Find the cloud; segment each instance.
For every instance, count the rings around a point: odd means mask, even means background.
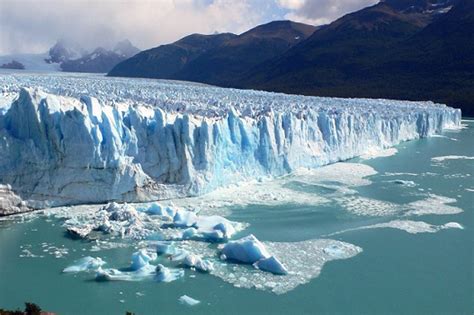
[[[127,38],[141,48],[150,48],[158,44],[172,42],[183,36],[196,32],[203,33],[225,32],[230,31],[240,33],[256,25],[264,19],[259,11],[254,9],[254,1],[244,0],[116,0],[46,0],[42,1],[34,0],[0,0],[0,54],[16,52],[44,52],[59,38],[64,38],[75,41],[89,49],[99,46],[110,46],[119,40]]]
[[[195,33],[233,32],[238,34],[258,25],[274,20],[289,19],[310,24],[322,24],[327,23],[347,13],[377,2],[377,0],[0,0],[0,54],[23,52],[45,52],[60,38],[76,42],[89,50],[99,46],[110,47],[118,41],[127,38],[140,48],[145,49],[172,42],[188,34]]]
[[[286,19],[316,25],[327,24],[348,13],[356,11],[379,2],[379,0],[276,0],[279,6],[290,11],[285,16]]]

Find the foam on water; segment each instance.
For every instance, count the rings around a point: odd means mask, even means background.
[[[391,216],[395,215],[400,212],[402,207],[401,205],[385,201],[362,197],[357,195],[353,195],[355,196],[344,197],[337,200],[341,206],[350,212],[356,215],[363,216]]]

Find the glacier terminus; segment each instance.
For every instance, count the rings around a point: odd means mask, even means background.
[[[0,183],[8,186],[16,197],[20,196],[30,208],[89,203],[120,202],[139,202],[199,195],[232,183],[268,176],[280,176],[301,168],[313,168],[359,156],[370,150],[387,148],[404,141],[426,137],[440,133],[443,129],[460,127],[461,111],[444,105],[426,102],[311,97],[221,88],[192,83],[138,79],[107,78],[96,75],[52,74],[45,76],[11,73],[0,77]]]
[[[197,84],[135,79],[107,78],[96,76],[53,74],[46,76],[12,73],[1,77],[0,114],[0,183],[7,185],[32,208],[51,206],[114,201],[137,202],[198,195],[211,191],[216,188],[247,179],[288,174],[299,167],[312,168],[358,156],[369,150],[386,148],[404,141],[435,135],[446,128],[459,127],[461,119],[460,110],[429,102],[410,102],[383,100],[324,98],[218,88]]]

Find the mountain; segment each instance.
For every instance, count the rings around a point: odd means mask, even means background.
[[[463,108],[463,114],[474,115],[474,81],[473,74],[474,48],[473,1],[467,0],[458,1],[424,0],[407,1],[403,0],[386,0],[376,5],[345,16],[316,32],[305,41],[279,56],[265,63],[258,65],[239,78],[233,86],[301,94],[327,96],[387,98],[419,100],[432,100]]]
[[[279,57],[255,68],[240,79],[241,85],[267,89],[275,89],[280,91],[310,94],[315,90],[323,86],[328,88],[331,86],[336,88],[349,77],[358,77],[368,74],[364,72],[370,64],[375,64],[382,62],[386,52],[395,48],[404,40],[408,39],[429,24],[433,18],[433,14],[424,14],[413,8],[407,12],[409,8],[401,5],[406,0],[387,0],[376,5],[345,16],[315,32],[311,37]]]
[[[258,26],[240,35],[229,34],[207,35],[193,34],[169,45],[164,45],[143,52],[128,60],[116,66],[108,75],[113,76],[140,77],[171,79],[177,79],[202,82],[219,85],[232,85],[234,77],[243,73],[254,66],[281,54],[296,44],[302,41],[312,34],[316,28],[309,25],[287,21],[277,21]]]
[[[71,60],[66,60],[61,63],[61,70],[69,72],[78,72],[101,73],[108,73],[114,66],[139,52],[139,49],[133,46],[127,39],[118,43],[111,51],[100,47],[95,49],[94,51],[80,58]]]
[[[225,42],[221,45],[204,53],[200,56],[188,63],[175,77],[177,79],[202,82],[224,86],[233,84],[233,79],[240,74],[265,61],[280,55],[293,46],[301,42],[313,33],[316,28],[314,26],[288,21],[276,21],[267,24],[258,26],[244,33]]]
[[[60,39],[56,43],[53,47],[50,48],[48,53],[49,57],[44,60],[48,63],[61,63],[66,61],[80,58],[88,52],[78,44],[68,40]]]
[[[135,55],[141,51],[136,47],[127,39],[124,40],[119,42],[118,42],[115,46],[112,51],[118,55],[125,58],[129,58]]]
[[[224,42],[237,36],[228,32],[222,34],[209,35],[193,34],[183,38],[171,44],[164,45],[141,52],[133,57],[122,62],[113,68],[108,75],[113,76],[138,77],[169,79],[174,78],[174,75],[182,69],[187,63],[196,58],[205,52],[220,45]]]

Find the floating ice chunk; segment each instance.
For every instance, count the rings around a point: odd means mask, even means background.
[[[401,230],[411,234],[426,233],[435,233],[441,230],[448,229],[464,229],[463,226],[456,222],[450,222],[443,225],[433,225],[426,222],[421,221],[403,220],[392,220],[392,221],[381,223],[365,226],[355,228],[341,231],[327,235],[332,236],[340,234],[351,231],[371,229],[387,228],[391,228]]]
[[[185,271],[181,270],[173,270],[160,264],[156,266],[149,263],[157,258],[156,254],[148,252],[144,249],[143,249],[132,254],[132,262],[130,268],[120,270],[111,268],[109,269],[98,269],[96,275],[96,281],[136,281],[151,280],[153,279],[160,282],[171,282],[183,276]]]
[[[430,159],[434,162],[438,162],[438,163],[450,160],[474,160],[474,156],[464,156],[451,155],[447,156],[444,156],[434,157]]]
[[[108,269],[99,269],[97,272],[95,277],[97,281],[141,281],[151,279],[155,276],[155,267],[151,265],[146,265],[141,268],[137,270],[133,271],[123,271],[116,269],[112,268]]]
[[[86,238],[92,232],[93,228],[93,226],[89,225],[84,225],[82,226],[71,226],[67,228],[67,233],[73,237],[76,238]]]
[[[220,216],[198,216],[196,224],[197,229],[196,231],[197,236],[206,240],[213,241],[225,241],[232,237],[237,231],[242,229],[242,225],[235,222],[230,221]]]
[[[172,244],[171,242],[158,242],[156,246],[157,254],[160,255],[172,255],[176,253],[176,249],[175,248]]]
[[[191,239],[218,242],[225,241],[232,237],[236,232],[242,230],[244,226],[236,222],[230,221],[220,216],[199,216],[192,212],[184,210],[178,210],[175,216],[174,223],[172,224],[164,224],[168,227],[189,227],[182,232],[181,238],[187,240]]]
[[[445,224],[442,227],[445,229],[464,229],[464,227],[460,224],[456,222],[449,222]]]
[[[232,260],[248,264],[252,264],[262,259],[268,258],[271,256],[266,249],[262,243],[252,234],[238,240],[227,243],[222,249],[222,255],[224,255],[224,258],[228,260]]]
[[[199,271],[208,272],[212,271],[214,268],[212,262],[203,260],[200,256],[193,254],[187,254],[183,260],[182,262],[185,266],[199,270]]]
[[[429,194],[428,198],[421,200],[409,203],[408,206],[408,211],[404,214],[409,215],[416,215],[418,216],[432,214],[441,215],[454,214],[458,214],[464,211],[460,208],[448,204],[454,203],[457,201],[456,199],[437,195],[433,194]]]
[[[173,218],[173,224],[177,227],[191,227],[196,225],[198,219],[196,213],[195,213],[191,211],[183,210],[180,209],[176,211],[176,213]]]
[[[409,187],[415,187],[418,185],[413,181],[399,179],[395,179],[397,180],[392,180],[391,182],[402,186]]]
[[[74,265],[69,266],[64,269],[63,272],[68,273],[75,273],[85,271],[96,271],[102,266],[107,263],[98,257],[96,258],[88,256],[75,261]]]
[[[387,157],[395,155],[398,151],[396,148],[381,149],[379,148],[372,148],[368,150],[365,153],[360,156],[363,159],[367,159],[365,160],[372,159],[382,157]]]
[[[196,236],[198,232],[196,228],[190,227],[192,228],[188,228],[182,232],[182,237],[185,241],[187,239],[191,239],[195,237],[197,237]]]
[[[264,271],[270,272],[276,274],[287,274],[288,272],[285,266],[275,257],[270,254],[265,247],[253,234],[235,241],[232,241],[223,246],[221,253],[223,259],[249,264],[253,264],[254,267]]]
[[[180,303],[183,304],[190,306],[194,306],[200,303],[200,301],[192,298],[186,295],[184,295],[180,297],[179,300]]]
[[[161,282],[171,282],[176,280],[184,276],[184,270],[178,269],[174,269],[168,268],[162,265],[163,264],[158,264],[156,267],[156,273],[155,280]]]
[[[254,266],[259,269],[265,271],[271,272],[271,273],[280,275],[284,275],[288,274],[288,270],[286,268],[276,257],[272,256],[271,257],[262,259],[254,263]]]
[[[146,209],[145,208],[145,212],[151,215],[158,215],[173,219],[177,211],[173,208],[168,206],[162,206],[161,204],[154,202]]]
[[[109,214],[109,219],[115,221],[130,221],[139,220],[138,212],[137,212],[135,208],[127,204],[123,204],[121,205],[117,203],[113,202],[112,201],[105,209]]]
[[[313,184],[328,182],[334,182],[349,186],[366,186],[372,183],[367,177],[377,174],[377,171],[369,165],[358,163],[347,163],[337,163],[314,169],[298,169],[293,173],[299,179],[309,183],[315,183]]]
[[[336,199],[336,201],[343,207],[350,212],[356,215],[365,216],[389,216],[394,215],[398,213],[403,210],[403,206],[401,205],[385,201],[363,197],[355,195]]]
[[[132,254],[131,264],[130,269],[133,270],[138,270],[144,267],[149,264],[150,261],[152,261],[156,260],[157,256],[155,253],[148,253],[146,249],[142,249]]]
[[[324,253],[325,253],[332,257],[337,258],[342,258],[346,255],[345,248],[340,246],[338,245],[340,244],[331,244],[331,245],[323,249]]]

